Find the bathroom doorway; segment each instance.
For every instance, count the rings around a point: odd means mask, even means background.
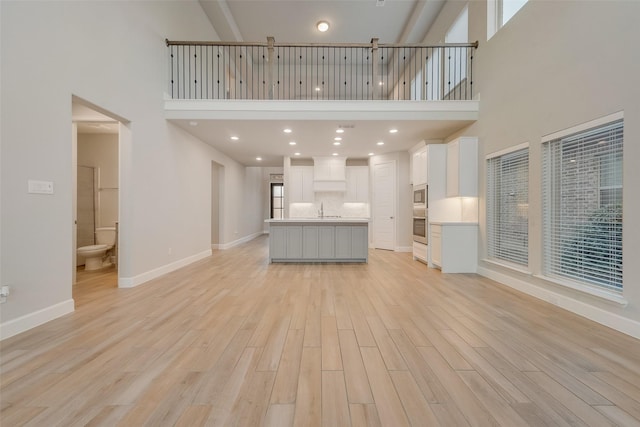
[[[73,247],[72,266],[73,270],[72,293],[77,306],[80,302],[91,298],[94,293],[118,287],[118,267],[120,263],[120,245],[121,239],[120,226],[121,198],[120,183],[121,177],[120,166],[123,126],[121,119],[77,97],[72,97],[72,120],[73,234],[72,243]],[[104,244],[108,249],[101,251],[97,249],[92,251],[91,246]]]

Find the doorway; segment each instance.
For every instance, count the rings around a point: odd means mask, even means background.
[[[114,288],[118,286],[118,274],[117,267],[120,263],[121,245],[120,218],[122,194],[120,190],[121,174],[121,162],[123,141],[130,142],[130,133],[123,132],[124,126],[121,119],[75,96],[72,99],[72,229],[72,293],[77,306],[81,301],[90,300],[92,295],[102,287]],[[84,246],[91,246],[102,242],[96,240],[98,234],[111,238],[114,246],[102,256],[95,270],[86,270],[84,266],[86,257],[79,255],[77,249]]]
[[[373,173],[373,247],[378,249],[395,250],[396,244],[396,165],[395,161],[387,161],[374,164]]]

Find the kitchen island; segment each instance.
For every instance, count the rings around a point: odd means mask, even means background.
[[[368,218],[304,218],[276,219],[264,220],[270,225],[269,240],[269,262],[294,262],[298,263],[315,262],[339,262],[366,263],[368,259]]]

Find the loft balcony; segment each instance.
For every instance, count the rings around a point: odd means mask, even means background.
[[[166,41],[169,52],[169,98],[175,100],[319,100],[342,101],[470,101],[474,99],[473,83],[473,58],[478,43],[427,45],[411,45],[379,44],[375,37],[369,44],[279,44],[270,36],[266,43],[202,42]]]
[[[309,157],[330,155],[334,152],[349,158],[365,158],[374,153],[379,154],[407,150],[421,140],[441,141],[478,120],[479,102],[474,90],[474,53],[478,44],[406,45],[385,45],[374,39],[367,44],[277,44],[272,37],[265,43],[202,42],[166,41],[168,52],[168,82],[164,104],[165,119],[244,165],[282,166],[284,157],[297,156]],[[336,127],[350,128],[350,139],[338,150],[327,151],[326,140],[332,141]],[[282,142],[282,129],[294,125],[297,130],[295,150]],[[401,127],[401,135],[385,145],[372,147],[391,127]],[[230,137],[241,133],[243,143],[230,143]]]

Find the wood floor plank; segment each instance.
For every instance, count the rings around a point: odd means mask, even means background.
[[[318,347],[304,347],[302,354],[296,399],[296,405],[294,419],[294,426],[321,426],[321,401],[322,395],[321,384],[322,358],[321,349]]]
[[[291,329],[288,333],[285,343],[271,396],[271,404],[286,404],[295,402],[303,348],[304,338],[304,331],[300,329]]]
[[[405,413],[401,402],[382,358],[380,351],[374,347],[361,347],[361,351],[363,360],[376,404],[381,424],[385,426],[406,426],[410,425]]]
[[[349,408],[343,371],[322,371],[322,425],[328,427],[347,426],[351,426]]]
[[[350,403],[373,403],[373,398],[358,344],[355,334],[352,330],[338,330],[343,363],[345,380],[348,399]]]
[[[20,426],[245,425],[311,426],[330,425],[379,426],[426,425],[459,426],[534,426],[639,425],[640,410],[640,341],[475,274],[444,274],[413,260],[410,254],[370,249],[367,264],[269,264],[267,236],[222,251],[132,289],[118,289],[115,269],[95,272],[77,271],[78,282],[73,286],[75,312],[5,340],[0,347],[0,423]]]

